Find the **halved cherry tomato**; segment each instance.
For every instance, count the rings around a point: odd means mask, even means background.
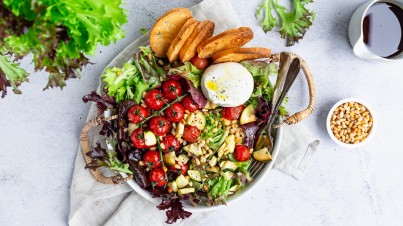
[[[185,96],[181,101],[181,103],[184,107],[184,109],[190,111],[188,112],[193,112],[200,108],[198,104],[189,96]]]
[[[222,114],[225,119],[232,120],[237,120],[240,116],[244,108],[245,108],[244,105],[239,105],[241,106],[233,107],[227,107],[223,108]]]
[[[140,149],[148,148],[150,147],[145,144],[144,131],[144,129],[143,129],[137,128],[139,129],[134,130],[131,135],[131,140],[134,147]]]
[[[156,168],[160,166],[161,166],[161,157],[159,152],[154,150],[149,150],[151,151],[147,151],[143,156],[143,160],[146,165],[150,168]]]
[[[174,103],[174,104],[166,109],[164,113],[165,113],[165,115],[169,121],[175,123],[181,121],[184,117],[184,111],[185,111],[183,106],[179,103]]]
[[[164,144],[164,148],[162,148],[163,152],[166,153],[173,151],[177,151],[180,147],[181,145],[179,141],[171,134],[167,134],[163,139],[162,143]]]
[[[158,136],[164,136],[170,129],[170,123],[165,117],[161,116],[154,116],[156,117],[151,118],[149,122],[149,128],[152,132]]]
[[[134,105],[136,106],[132,106],[128,111],[128,120],[132,123],[136,123],[136,124],[140,122],[144,119],[148,117],[150,114],[150,112],[145,107],[138,105]]]
[[[162,168],[156,168],[152,170],[151,170],[149,174],[149,180],[155,184],[154,186],[160,187],[166,184],[165,173]]]
[[[162,84],[162,91],[165,97],[171,100],[175,99],[178,97],[182,95],[182,90],[181,85],[178,81],[172,80],[168,80]]]
[[[199,137],[201,133],[199,129],[195,126],[185,126],[183,135],[183,139],[185,139],[187,141],[192,143],[197,142]]]
[[[155,110],[158,110],[162,108],[165,102],[164,99],[164,97],[160,91],[154,89],[148,92],[147,93],[144,98],[144,101],[148,108]]]
[[[207,58],[199,58],[198,56],[194,56],[190,61],[190,63],[200,70],[202,70],[206,69],[209,65],[209,63]]]
[[[185,175],[187,173],[188,167],[188,163],[186,163],[181,166],[178,164],[176,164],[180,166],[180,169],[175,168],[175,164],[174,166],[169,166],[169,169],[175,171],[176,171],[180,170],[181,172],[181,174]]]
[[[250,157],[250,151],[246,146],[239,144],[238,143],[235,147],[234,153],[234,157],[237,161],[242,162],[247,161]]]

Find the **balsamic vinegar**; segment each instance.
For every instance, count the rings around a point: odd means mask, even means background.
[[[388,58],[392,58],[398,56],[403,50],[403,9],[395,4],[384,2],[380,2],[372,5],[368,10],[366,14],[363,22],[363,26],[364,42],[369,50],[375,54],[381,57]]]

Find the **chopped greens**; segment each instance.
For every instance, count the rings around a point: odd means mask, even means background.
[[[221,122],[220,121],[221,116],[220,112],[213,112],[215,111],[211,112],[205,117],[206,123],[206,125],[203,131],[202,132],[201,138],[205,139],[206,138],[212,138],[217,136],[217,134],[221,134],[223,131],[223,127]],[[216,130],[214,129],[217,128]],[[217,125],[216,123],[217,121]]]
[[[109,96],[115,97],[117,103],[119,103],[127,99],[134,100],[139,104],[143,93],[149,89],[149,86],[143,79],[138,68],[130,62],[126,62],[128,63],[124,63],[122,68],[112,68],[106,69],[104,74],[102,75],[103,81],[107,83],[105,87],[107,90]]]
[[[229,134],[228,130],[224,130],[224,126],[220,120],[221,116],[220,112],[215,111],[211,111],[206,117],[206,125],[202,133],[201,137],[202,139],[211,138],[211,142],[207,143],[208,147],[215,151],[217,151],[221,146],[222,145]]]

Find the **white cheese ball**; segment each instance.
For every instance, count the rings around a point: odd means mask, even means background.
[[[239,63],[229,62],[212,65],[205,70],[201,80],[201,88],[204,95],[213,103],[223,107],[233,107],[241,105],[245,103],[250,97],[253,91],[254,87],[254,82],[253,77],[249,71]]]

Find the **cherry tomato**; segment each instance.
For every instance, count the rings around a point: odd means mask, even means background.
[[[182,95],[182,90],[181,85],[178,81],[172,80],[168,80],[162,84],[162,91],[165,97],[171,100],[175,99],[178,97]]]
[[[154,90],[149,91],[145,96],[144,99],[145,104],[151,109],[156,110],[158,110],[162,108],[165,102],[164,99],[164,97],[160,91],[154,89]]]
[[[237,161],[242,162],[247,161],[250,157],[250,150],[246,147],[244,145],[238,144],[235,147],[234,153],[234,157]]]
[[[144,133],[144,128],[142,131],[139,127],[138,129],[134,130],[131,135],[131,140],[134,147],[139,149],[148,148],[150,148],[145,144]]]
[[[237,120],[240,116],[244,108],[245,108],[244,105],[239,105],[241,106],[233,107],[227,107],[223,108],[222,114],[225,119],[232,120]]]
[[[179,103],[174,103],[174,104],[166,109],[164,113],[165,113],[165,115],[169,121],[175,123],[181,121],[184,117],[184,111],[185,111],[183,106]]]
[[[188,163],[186,163],[181,166],[178,164],[180,167],[180,169],[175,168],[175,166],[169,166],[169,169],[175,171],[176,171],[180,170],[181,172],[181,174],[185,175],[187,173],[188,167]]]
[[[183,135],[183,139],[184,139],[189,142],[194,143],[192,142],[197,142],[198,139],[201,133],[199,129],[195,126],[185,126]]]
[[[209,63],[207,58],[199,58],[198,56],[194,56],[190,61],[190,63],[200,70],[202,70],[206,69],[209,65]]]
[[[163,139],[162,143],[164,144],[164,148],[162,148],[165,154],[166,153],[173,151],[177,151],[180,147],[181,145],[179,141],[171,134],[167,134]]]
[[[181,101],[181,103],[184,107],[184,109],[190,111],[188,112],[193,112],[200,108],[198,104],[189,96],[185,96]]]
[[[134,105],[136,106],[132,106],[128,111],[128,120],[132,123],[136,123],[136,124],[140,122],[145,118],[147,118],[150,114],[150,112],[145,107],[138,105]]]
[[[154,183],[155,183],[155,186],[159,187],[164,185],[166,184],[165,173],[162,168],[156,168],[152,170],[151,170],[149,174],[149,180]]]
[[[158,136],[164,136],[170,129],[170,123],[165,117],[161,116],[156,116],[152,118],[151,119],[149,122],[149,128],[152,132]]]
[[[159,152],[154,150],[149,150],[151,151],[147,151],[143,156],[143,160],[146,165],[150,168],[156,168],[160,166],[161,166],[161,157]]]

